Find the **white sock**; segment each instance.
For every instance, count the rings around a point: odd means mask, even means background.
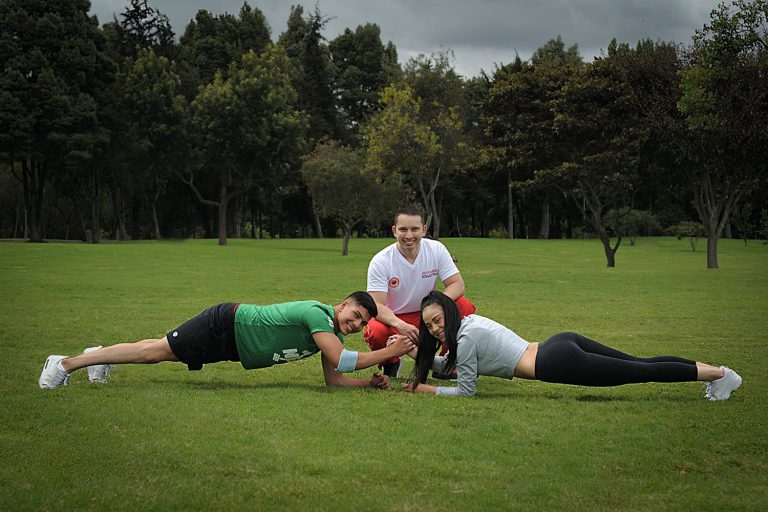
[[[56,366],[58,370],[59,370],[63,371],[68,374],[68,373],[64,368],[62,364],[62,360],[58,361]]]

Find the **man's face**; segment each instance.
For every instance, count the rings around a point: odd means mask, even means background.
[[[371,316],[365,308],[350,300],[344,300],[337,319],[340,332],[344,335],[354,334],[361,331],[370,320]]]
[[[396,224],[392,229],[393,233],[397,240],[398,245],[402,248],[406,250],[412,249],[418,246],[421,240],[426,233],[427,229],[419,215],[406,215],[402,214],[397,217]]]

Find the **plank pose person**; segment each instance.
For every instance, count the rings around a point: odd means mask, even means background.
[[[633,383],[703,381],[707,384],[705,396],[711,400],[727,400],[742,383],[742,378],[734,371],[724,366],[717,367],[691,360],[672,356],[641,358],[629,355],[572,332],[558,333],[542,343],[529,343],[508,328],[490,319],[477,315],[471,315],[461,319],[455,302],[436,290],[425,296],[421,304],[422,319],[418,347],[408,354],[417,360],[411,381],[403,386],[404,391],[430,394],[471,396],[475,394],[478,376],[485,375],[511,379],[515,377],[549,382],[587,386],[615,386]],[[458,374],[456,387],[436,387],[425,384],[429,369],[442,371],[455,366]],[[447,344],[449,350],[445,356],[436,356],[436,350],[443,343]],[[405,336],[393,336],[390,341],[394,344],[404,341]]]
[[[44,390],[66,385],[72,372],[87,366],[90,382],[103,382],[108,379],[111,365],[134,363],[156,363],[164,361],[179,361],[187,364],[189,370],[199,370],[206,364],[222,361],[240,361],[245,369],[263,368],[305,358],[320,351],[326,386],[338,386],[387,388],[389,383],[388,377],[374,373],[370,379],[358,379],[342,374],[376,365],[392,357],[400,356],[413,348],[414,344],[408,339],[392,344],[382,351],[359,353],[345,349],[342,343],[344,336],[358,332],[377,314],[376,303],[367,292],[353,292],[341,303],[333,306],[310,300],[266,305],[227,303],[212,306],[159,339],[147,339],[133,343],[123,343],[105,347],[92,347],[80,355],[70,357],[53,354],[47,358],[39,379],[39,386]]]
[[[414,342],[418,340],[420,316],[419,306],[422,298],[429,292],[435,289],[439,278],[445,288],[444,293],[455,301],[462,316],[476,312],[475,306],[464,297],[465,287],[462,277],[447,248],[441,242],[424,238],[427,232],[421,211],[414,207],[405,207],[396,212],[392,229],[396,242],[377,253],[370,261],[367,276],[367,290],[377,302],[378,312],[375,319],[368,323],[364,332],[364,339],[372,351],[383,349],[389,337],[395,334],[402,334]],[[399,358],[390,358],[382,366],[384,373],[392,377],[397,377],[402,363]]]

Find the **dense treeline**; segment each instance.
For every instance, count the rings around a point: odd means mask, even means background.
[[[407,202],[423,204],[433,236],[592,237],[601,240],[610,267],[623,238],[700,229],[708,242],[708,266],[717,267],[717,241],[721,236],[768,237],[768,189],[765,169],[768,129],[767,0],[737,1],[713,10],[710,23],[696,32],[692,48],[647,39],[632,45],[611,40],[605,55],[584,63],[575,44],[568,48],[559,36],[537,50],[529,62],[516,61],[469,79],[455,74],[449,52],[415,58],[400,66],[395,44],[383,42],[375,22],[348,29],[329,42],[322,34],[327,18],[316,8],[311,14],[293,6],[283,32],[275,39],[260,10],[245,3],[237,15],[200,11],[177,39],[166,16],[143,0],[129,0],[123,13],[104,25],[88,15],[88,0],[0,1],[0,237],[40,241],[55,238],[82,240],[205,237],[261,237],[344,236],[344,254],[351,235],[385,236],[393,209]]]

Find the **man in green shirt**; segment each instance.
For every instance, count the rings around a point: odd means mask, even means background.
[[[378,314],[375,301],[367,292],[354,292],[339,304],[332,306],[315,301],[302,301],[263,305],[227,303],[214,306],[170,332],[161,339],[150,339],[104,347],[89,348],[81,355],[71,357],[52,355],[47,358],[38,383],[42,389],[52,389],[68,383],[70,373],[87,366],[90,382],[106,382],[111,365],[134,363],[155,363],[165,361],[181,361],[191,370],[200,370],[204,364],[222,361],[240,361],[245,369],[263,368],[305,358],[320,352],[326,385],[337,386],[387,388],[389,382],[387,376],[375,374],[367,380],[350,377],[343,373],[374,366],[392,357],[399,357],[415,347],[409,340],[394,344],[384,350],[360,353],[346,350],[343,345],[344,336],[361,331],[370,319]]]

